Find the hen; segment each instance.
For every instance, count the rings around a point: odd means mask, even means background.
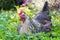
[[[33,24],[36,29],[35,33],[42,32],[47,32],[51,30],[51,25],[52,27],[51,22],[51,16],[49,15],[49,11],[48,2],[46,1],[42,10],[43,11],[41,11],[36,15],[35,16],[32,20]]]
[[[27,15],[22,11],[21,10],[19,14],[20,18],[21,22],[22,21],[21,25],[17,28],[19,33],[29,33],[27,34],[36,33],[43,32],[47,32],[51,30],[51,25],[52,27],[51,22],[51,16],[49,15],[49,11],[48,2],[45,2],[44,6],[42,10],[43,11],[41,11],[36,15],[35,16],[33,19],[30,19],[28,15]]]
[[[23,33],[32,34],[31,26],[32,27],[30,20],[31,20],[28,15],[27,15],[21,10],[19,14],[21,23],[17,28],[18,31],[21,35]]]

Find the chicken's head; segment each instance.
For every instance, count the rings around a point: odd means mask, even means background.
[[[21,10],[19,14],[20,18],[20,22],[21,21],[24,23],[26,19],[26,17],[25,13]]]

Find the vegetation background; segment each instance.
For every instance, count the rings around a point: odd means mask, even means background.
[[[19,7],[19,2],[23,1],[21,0],[19,0],[17,4],[16,0],[0,0],[0,40],[60,40],[60,12],[58,11],[55,11],[55,7],[52,12],[52,10],[50,10],[50,14],[52,18],[51,20],[52,24],[51,32],[45,33],[44,32],[35,34],[27,35],[29,34],[24,34],[18,35],[17,28],[17,27],[20,23],[18,13],[17,9],[18,11]],[[38,6],[30,3],[28,3],[28,6],[24,9],[27,9],[23,11],[27,12],[25,13],[29,15],[28,16],[32,18],[33,18],[36,13],[36,11],[37,13],[39,9],[35,6]],[[58,8],[59,11],[60,8],[60,6],[56,8]],[[59,1],[58,5],[60,3]],[[34,2],[37,3],[39,2]],[[32,0],[34,1],[36,0]],[[50,2],[50,1],[49,0],[49,2]],[[58,2],[58,1],[57,0],[57,2]],[[56,2],[55,1],[55,3],[56,3]],[[43,2],[43,4],[44,4],[44,3]],[[40,5],[40,4],[39,3],[39,5]],[[32,9],[29,9],[30,8]],[[30,14],[28,14],[28,13],[29,13]]]

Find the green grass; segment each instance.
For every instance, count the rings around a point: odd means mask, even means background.
[[[51,19],[53,27],[52,25],[52,31],[47,33],[39,33],[30,35],[26,34],[24,34],[18,35],[17,28],[17,27],[20,23],[18,14],[17,13],[13,11],[8,11],[10,12],[6,11],[3,11],[3,9],[1,13],[0,11],[0,40],[60,40],[60,13],[56,13],[55,15],[55,12],[50,12],[51,14],[52,19]],[[34,14],[33,13],[33,15],[34,15]]]

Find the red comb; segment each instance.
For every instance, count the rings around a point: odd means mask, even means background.
[[[22,16],[23,12],[22,9],[19,14],[19,16]]]

